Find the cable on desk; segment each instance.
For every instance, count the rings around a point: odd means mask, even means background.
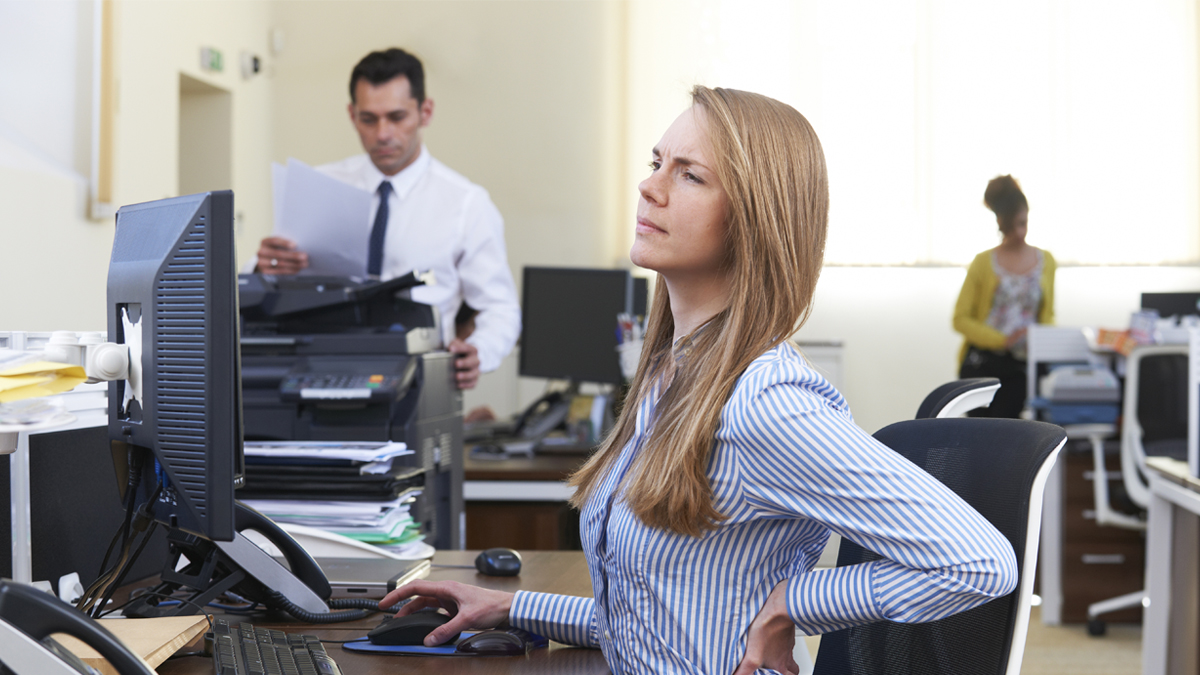
[[[378,612],[393,613],[407,602],[403,602],[389,607],[380,607],[378,602],[363,598],[344,598],[329,600],[327,604],[331,610],[347,610],[345,611],[332,611],[328,613],[314,613],[303,609],[278,592],[273,592],[268,606],[276,607],[302,622],[318,624],[343,622],[361,619]]]

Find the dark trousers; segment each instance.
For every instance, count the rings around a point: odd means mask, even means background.
[[[1019,418],[1025,403],[1027,383],[1027,365],[1025,361],[1016,359],[1008,350],[1002,353],[970,347],[959,371],[959,378],[995,377],[1001,381],[1001,387],[996,393],[990,406],[969,412],[970,417]]]

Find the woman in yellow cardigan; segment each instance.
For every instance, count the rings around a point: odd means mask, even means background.
[[[1054,321],[1054,282],[1056,263],[1051,253],[1032,246],[1025,242],[1028,223],[1028,203],[1016,180],[1009,174],[989,181],[983,203],[995,213],[1003,240],[998,246],[976,256],[969,268],[955,308],[953,326],[965,339],[960,355],[960,377],[998,377],[1002,384],[990,407],[971,413],[979,416],[1017,418],[1025,403],[1027,382],[1026,369],[1026,335],[1028,326],[1037,323],[1051,325]]]

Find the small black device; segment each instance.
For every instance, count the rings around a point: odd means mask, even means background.
[[[367,637],[372,644],[383,645],[421,645],[430,632],[448,622],[451,617],[436,611],[420,611],[407,615],[386,619],[378,626],[370,631]],[[452,642],[458,639],[459,635],[455,634],[446,642]]]
[[[281,631],[262,628],[246,623],[230,624],[226,619],[215,619],[208,637],[212,642],[214,675],[260,675],[267,673],[301,675],[341,675],[341,671],[336,663],[326,652],[319,638],[311,635],[288,634]]]
[[[496,629],[481,631],[462,640],[456,645],[456,651],[461,653],[479,656],[507,656],[524,655],[534,648],[547,646],[548,640],[535,636],[521,629],[511,627],[506,629]]]
[[[475,567],[480,573],[491,576],[515,576],[519,575],[522,563],[521,555],[513,549],[499,547],[483,550],[475,559]]]

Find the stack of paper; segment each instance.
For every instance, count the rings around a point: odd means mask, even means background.
[[[424,476],[423,469],[397,465],[396,459],[413,453],[402,443],[287,442],[246,442],[244,450],[246,461],[246,485],[239,493],[242,501],[276,521],[314,527],[382,547],[405,556],[423,545],[423,534],[411,511],[422,491]]]
[[[424,536],[411,514],[411,507],[421,492],[413,491],[400,498],[387,502],[358,502],[279,500],[243,500],[250,506],[277,522],[297,524],[321,529],[377,546],[406,557],[422,546]]]

